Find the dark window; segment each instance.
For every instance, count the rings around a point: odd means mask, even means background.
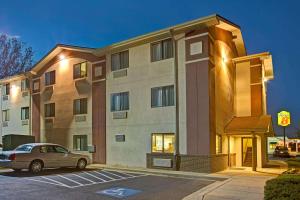
[[[54,146],[55,152],[58,153],[68,153],[68,150],[60,146]]]
[[[129,66],[129,52],[128,50],[126,51],[121,52],[113,54],[112,53],[111,60],[111,70],[114,71],[126,68],[130,67]]]
[[[9,110],[2,110],[2,121],[5,122],[9,121],[10,116],[9,115]]]
[[[86,151],[88,150],[87,139],[87,135],[74,135],[73,138],[73,149],[76,151]]]
[[[48,103],[50,104],[45,104],[45,117],[55,117],[55,103]]]
[[[21,120],[28,120],[29,118],[29,107],[22,107],[21,110]]]
[[[2,88],[3,95],[10,95],[10,85],[11,84],[8,83],[4,84],[4,86]]]
[[[161,153],[174,153],[175,137],[173,133],[153,133],[152,136],[152,152]]]
[[[74,65],[73,68],[73,78],[75,79],[87,77],[87,62],[82,62],[84,63],[79,63]]]
[[[151,44],[151,60],[152,62],[166,59],[174,57],[173,56],[173,44],[172,39],[169,39],[165,40]]]
[[[45,85],[47,86],[55,84],[55,71],[49,71],[51,72],[46,72],[45,75]]]
[[[151,91],[151,107],[161,107],[170,106],[174,106],[174,86],[172,85],[173,86],[168,86],[152,88]]]
[[[121,93],[115,93],[111,95],[111,111],[118,111],[129,110],[129,92],[123,92]]]
[[[23,79],[21,82],[21,91],[25,91],[29,89],[29,84],[30,84],[28,79]]]
[[[83,99],[78,99],[74,100],[73,107],[73,111],[74,115],[83,114],[87,114],[87,98],[81,98]]]

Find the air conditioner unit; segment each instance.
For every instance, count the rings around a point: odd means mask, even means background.
[[[126,111],[124,112],[113,112],[113,119],[126,119],[127,117],[127,112]]]
[[[82,122],[86,121],[86,115],[77,115],[79,116],[75,116],[75,122]]]
[[[9,97],[8,95],[3,95],[2,97],[3,101],[8,101]]]
[[[123,70],[114,71],[113,74],[113,78],[118,78],[122,77],[127,76],[127,69],[121,69]]]
[[[22,126],[28,125],[29,124],[29,120],[22,120]]]
[[[22,93],[22,97],[26,97],[29,96],[29,92],[27,91],[23,91]]]
[[[3,122],[2,123],[3,128],[4,127],[8,127],[8,123],[9,122],[5,121]]]

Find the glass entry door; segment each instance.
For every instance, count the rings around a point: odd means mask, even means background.
[[[242,138],[242,166],[249,167],[253,166],[252,165],[252,138]]]

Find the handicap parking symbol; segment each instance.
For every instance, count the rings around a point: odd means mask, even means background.
[[[112,188],[96,192],[97,194],[101,194],[110,196],[118,198],[124,198],[135,195],[141,192],[140,190],[128,189],[130,188],[113,187],[115,188]]]

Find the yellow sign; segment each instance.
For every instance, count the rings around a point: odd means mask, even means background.
[[[290,125],[290,113],[286,111],[282,111],[278,113],[278,125],[281,126],[286,126]]]

